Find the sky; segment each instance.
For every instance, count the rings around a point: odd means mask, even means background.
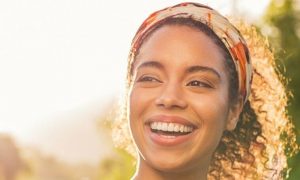
[[[123,89],[126,70],[126,62],[131,40],[141,22],[153,11],[182,2],[177,0],[154,0],[150,1],[142,0],[113,1],[93,0],[15,0],[13,1],[0,1],[0,133],[7,133],[15,138],[22,144],[30,144],[69,160],[81,160],[92,161],[97,153],[98,158],[110,149],[105,147],[105,139],[102,134],[97,134],[98,129],[95,124],[99,116],[112,100],[118,97]],[[224,15],[231,15],[245,18],[250,22],[259,20],[270,0],[201,0],[200,2],[214,8]],[[78,152],[68,153],[68,149],[74,146],[80,146]],[[80,140],[73,142],[78,136],[82,136]],[[232,2],[236,2],[236,6],[232,6]]]

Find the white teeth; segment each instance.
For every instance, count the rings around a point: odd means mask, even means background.
[[[162,124],[161,123],[157,123],[157,129],[162,129]]]
[[[188,132],[189,131],[189,127],[185,126],[184,128],[184,132]]]
[[[174,130],[175,132],[179,132],[179,125],[175,124]]]
[[[184,132],[184,126],[180,126],[180,132]]]
[[[180,124],[174,123],[157,122],[152,122],[150,125],[151,129],[158,130],[166,131],[171,132],[191,132],[193,131],[193,127]]]
[[[173,131],[174,127],[174,124],[173,123],[169,123],[168,127],[168,131]]]
[[[164,131],[168,131],[168,124],[166,123],[162,123],[162,130]]]

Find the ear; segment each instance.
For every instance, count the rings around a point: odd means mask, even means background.
[[[242,96],[240,96],[237,101],[236,103],[232,104],[229,110],[226,126],[226,129],[230,131],[234,130],[239,119],[239,116],[242,111],[244,102],[243,101],[243,100]]]

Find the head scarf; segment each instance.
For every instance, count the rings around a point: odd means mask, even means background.
[[[250,86],[252,78],[252,68],[250,60],[249,52],[245,41],[238,30],[224,17],[217,12],[213,9],[207,6],[197,3],[183,3],[162,9],[151,14],[142,24],[138,30],[132,42],[131,49],[131,56],[134,57],[143,39],[148,32],[150,30],[157,25],[162,21],[168,18],[191,18],[196,21],[200,21],[201,23],[206,24],[209,28],[213,30],[216,35],[220,38],[228,50],[234,62],[236,70],[238,75],[239,85],[239,93],[243,96],[244,104],[247,100],[250,92]],[[133,58],[129,61],[133,61]],[[130,62],[130,66],[131,64],[134,62]]]

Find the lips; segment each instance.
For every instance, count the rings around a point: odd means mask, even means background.
[[[184,118],[178,116],[156,115],[158,116],[153,116],[147,120],[145,124],[146,126],[146,132],[150,138],[153,142],[159,145],[166,146],[171,146],[180,144],[188,141],[195,133],[194,133],[198,127],[193,123]]]

